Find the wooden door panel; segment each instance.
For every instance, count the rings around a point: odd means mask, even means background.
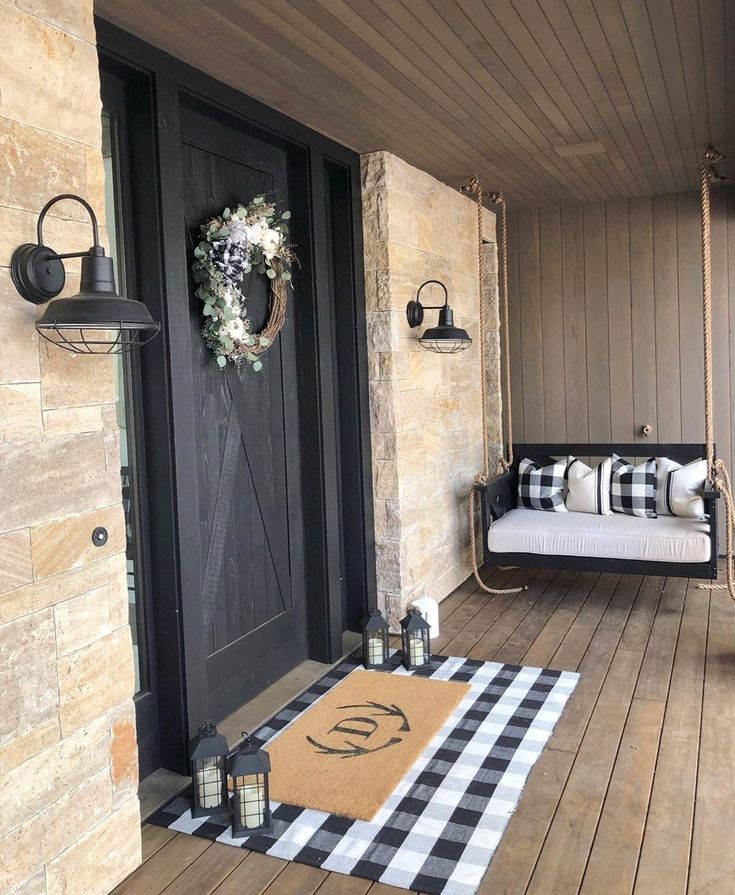
[[[203,625],[210,710],[214,717],[222,716],[307,655],[303,587],[294,585],[293,574],[303,568],[300,494],[300,454],[295,382],[297,369],[291,309],[282,333],[264,357],[264,371],[256,373],[246,366],[239,372],[230,364],[223,373],[200,337],[201,312],[190,281],[190,306],[198,393],[193,396],[199,422],[196,448],[200,463],[199,526],[204,567],[202,582]],[[288,168],[286,151],[199,112],[182,109],[182,160],[186,192],[184,204],[190,260],[199,236],[198,227],[207,218],[263,192],[274,194],[278,201],[288,203]],[[254,329],[263,327],[269,309],[269,285],[265,277],[253,274],[242,283]]]

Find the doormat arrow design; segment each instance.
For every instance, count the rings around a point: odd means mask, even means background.
[[[328,733],[342,733],[367,739],[378,730],[379,722],[375,719],[383,716],[390,717],[399,717],[403,720],[398,732],[410,732],[410,726],[404,712],[397,705],[387,706],[374,702],[364,704],[340,706],[340,709],[348,710],[353,709],[376,710],[372,716],[353,716],[345,718],[332,728]],[[403,741],[401,737],[393,737],[384,744],[371,748],[350,741],[346,741],[347,748],[341,749],[320,743],[308,735],[306,740],[323,754],[339,755],[343,758],[351,758],[366,755],[398,744]]]

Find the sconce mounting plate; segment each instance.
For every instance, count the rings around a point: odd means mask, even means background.
[[[43,304],[55,297],[62,291],[65,283],[65,274],[63,262],[55,252],[46,246],[35,244],[23,244],[17,248],[13,255],[11,263],[11,274],[15,287],[22,297],[35,304]]]
[[[406,310],[407,319],[410,327],[413,328],[420,326],[423,322],[424,318],[424,309],[422,303],[416,300],[413,300],[408,303]]]

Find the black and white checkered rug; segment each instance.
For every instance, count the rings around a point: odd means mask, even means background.
[[[435,655],[429,666],[407,673],[394,656],[391,673],[420,675],[437,679],[469,682],[471,689],[370,823],[273,802],[273,833],[233,841],[227,816],[192,819],[188,795],[178,796],[150,818],[149,822],[175,830],[337,872],[436,895],[471,895],[476,891],[518,801],[526,781],[576,685],[578,674]],[[336,667],[259,729],[252,738],[261,746],[276,736],[319,698],[361,664],[352,657]]]

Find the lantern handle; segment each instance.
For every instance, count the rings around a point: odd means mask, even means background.
[[[200,735],[208,737],[213,735],[217,733],[216,727],[212,719],[209,719],[206,723],[199,728]]]
[[[241,734],[243,741],[240,747],[248,748],[252,745],[252,741],[251,737],[248,733],[243,731]]]

